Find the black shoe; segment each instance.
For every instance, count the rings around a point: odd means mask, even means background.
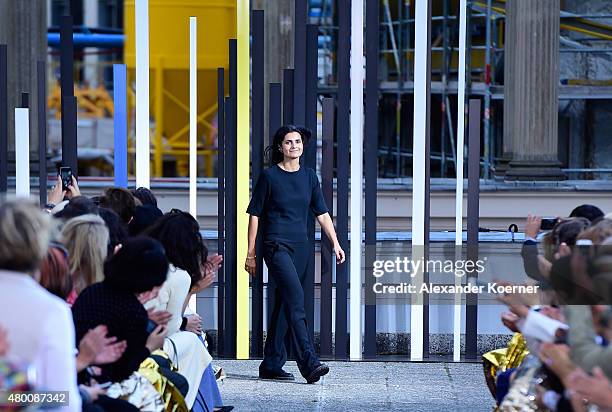
[[[317,382],[318,382],[321,377],[325,375],[329,372],[329,367],[325,364],[321,364],[313,370],[306,378],[307,383],[310,384]]]
[[[271,371],[260,369],[259,372],[259,379],[274,380],[291,381],[295,380],[294,375],[285,371],[281,369],[278,371]]]

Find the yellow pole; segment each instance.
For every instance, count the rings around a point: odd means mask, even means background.
[[[236,311],[237,315],[236,350],[237,359],[249,359],[249,307],[249,275],[243,268],[243,263],[247,253],[247,235],[248,217],[246,210],[249,200],[249,186],[250,176],[249,165],[250,141],[249,137],[250,125],[250,89],[249,66],[250,62],[249,49],[249,25],[250,13],[249,0],[237,0],[237,117],[236,121],[237,127],[237,145],[238,149],[236,166],[237,170],[237,255],[237,294]]]

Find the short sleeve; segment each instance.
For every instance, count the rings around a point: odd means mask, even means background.
[[[313,212],[315,216],[319,216],[324,214],[328,212],[319,182],[318,178],[315,172],[311,170],[312,192],[310,206],[311,211]]]
[[[253,191],[252,195],[251,200],[247,209],[247,213],[254,216],[261,216],[265,209],[266,204],[266,200],[268,196],[269,188],[269,182],[266,173],[262,173],[259,178]]]

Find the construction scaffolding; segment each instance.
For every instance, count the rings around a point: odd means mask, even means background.
[[[411,175],[412,153],[411,142],[412,114],[414,31],[414,2],[410,0],[382,0],[381,4],[380,65],[379,177],[407,177]],[[506,16],[506,0],[477,0],[468,2],[467,95],[483,99],[482,152],[482,178],[492,178],[502,153],[503,102],[504,28]],[[432,108],[439,108],[431,113],[431,143],[432,177],[453,177],[455,165],[456,98],[457,94],[458,23],[457,14],[459,5],[457,0],[442,0],[434,3],[432,13]],[[577,14],[561,11],[560,53],[592,53],[612,55],[612,26],[601,23],[612,16],[605,14]],[[335,0],[310,0],[311,21],[319,25],[319,67],[320,93],[334,95],[336,86],[334,60],[337,29],[335,18]],[[560,79],[559,100],[593,100],[612,99],[612,83],[608,80]],[[612,169],[564,167],[564,172],[588,179],[589,172],[612,173]],[[595,47],[590,44],[596,41],[604,45]],[[575,38],[569,39],[565,33],[573,33]]]

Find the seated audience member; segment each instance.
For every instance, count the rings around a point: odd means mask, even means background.
[[[56,179],[56,182],[52,188],[48,193],[47,197],[48,201],[44,208],[44,209],[52,214],[55,214],[61,211],[72,198],[80,197],[81,196],[78,184],[74,175],[72,178],[72,184],[68,186],[67,190],[63,190],[63,184],[60,176],[58,175]]]
[[[159,310],[167,310],[173,315],[168,324],[168,332],[169,336],[164,348],[170,355],[172,359],[178,358],[178,371],[188,379],[190,389],[186,397],[187,406],[195,411],[212,410],[232,410],[231,406],[223,406],[212,366],[212,359],[201,337],[201,320],[197,313],[183,319],[191,295],[211,283],[212,275],[203,277],[207,259],[207,251],[200,233],[198,223],[190,214],[180,211],[173,211],[160,218],[145,234],[159,240],[164,245],[170,264],[168,277],[156,298],[148,304]]]
[[[112,210],[104,208],[99,208],[99,215],[104,221],[109,232],[108,254],[109,256],[113,254],[116,247],[124,242],[128,237],[128,229],[117,213]]]
[[[136,236],[143,233],[147,229],[152,226],[157,220],[163,216],[163,212],[155,206],[148,204],[146,204],[141,206],[137,206],[135,210],[134,216],[129,225],[129,232],[130,236]]]
[[[48,250],[50,234],[50,217],[31,203],[14,201],[5,203],[0,206],[0,323],[6,330],[6,337],[9,347],[6,355],[8,359],[14,359],[34,365],[37,375],[36,390],[59,391],[69,391],[70,404],[57,410],[63,411],[81,411],[81,402],[77,386],[74,350],[75,344],[75,335],[69,308],[61,299],[51,294],[36,282],[40,265]]]
[[[61,243],[67,247],[70,265],[69,267],[72,275],[74,290],[77,295],[86,287],[104,279],[104,262],[107,256],[109,239],[109,232],[103,219],[96,215],[88,214],[71,219],[66,223],[62,229],[60,237]],[[69,303],[73,302],[74,296],[69,299]]]
[[[128,224],[133,217],[137,205],[136,203],[136,199],[128,189],[112,187],[105,190],[102,198],[100,198],[100,207],[110,209],[117,213],[125,224]]]
[[[42,262],[40,270],[40,277],[39,282],[46,290],[65,301],[66,301],[73,289],[72,279],[69,268],[68,253],[66,249],[61,245],[52,243],[49,248],[45,257]]]
[[[85,336],[88,331],[100,325],[105,325],[108,329],[108,335],[127,343],[125,351],[118,361],[100,366],[101,370],[100,382],[120,382],[129,377],[152,352],[162,346],[166,333],[166,326],[157,326],[150,334],[147,330],[148,316],[139,298],[143,294],[156,292],[166,279],[168,264],[163,248],[157,241],[147,238],[133,238],[127,240],[119,250],[106,263],[104,280],[89,286],[79,294],[72,308],[73,316],[78,340]]]
[[[139,199],[142,205],[151,205],[157,207],[157,200],[155,196],[152,191],[144,187],[140,187],[132,191],[133,196],[138,199]]]
[[[64,221],[67,221],[73,218],[84,215],[89,214],[98,214],[98,207],[94,204],[92,200],[84,196],[76,196],[78,197],[71,198],[62,210],[56,213],[52,212],[53,216]]]
[[[577,217],[582,217],[588,219],[592,224],[596,223],[604,217],[603,211],[599,208],[593,205],[587,204],[583,204],[573,209],[569,216],[570,218]]]

